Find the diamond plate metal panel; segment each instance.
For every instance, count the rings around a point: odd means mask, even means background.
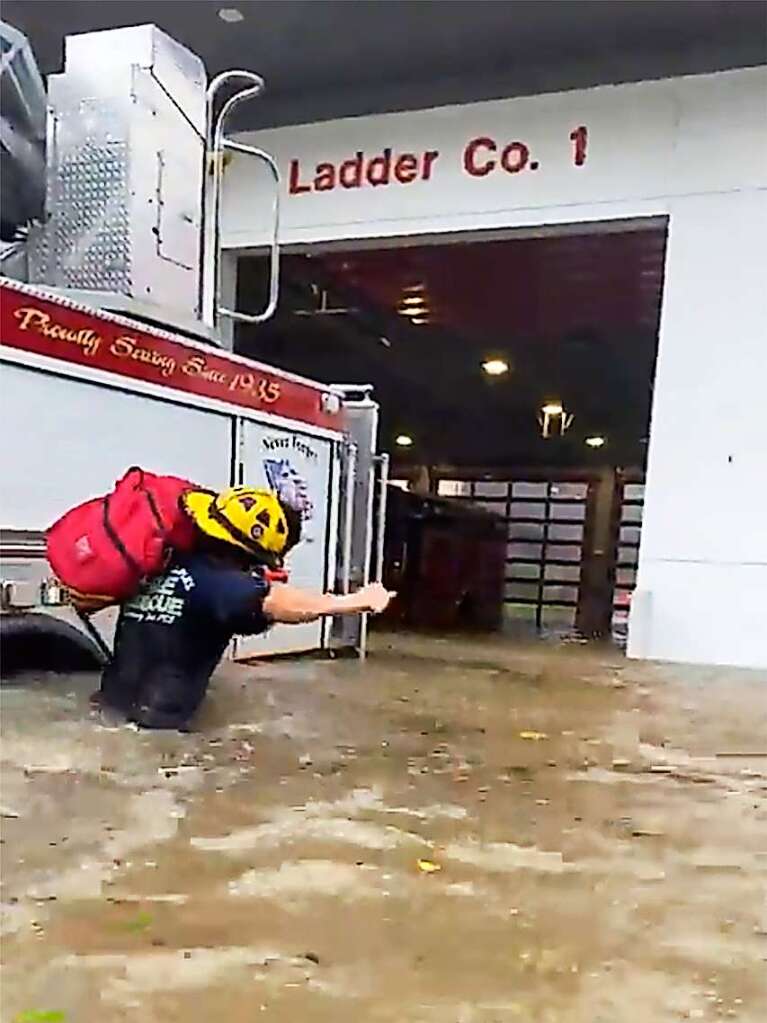
[[[33,244],[33,280],[59,287],[119,293],[194,316],[197,300],[203,157],[205,75],[201,60],[150,25],[73,37],[67,40],[65,72],[49,78],[47,222]]]
[[[56,140],[49,183],[49,207],[53,213],[50,224],[51,257],[49,267],[53,284],[64,287],[129,292],[131,261],[129,195],[129,147],[125,121],[116,102],[103,98],[84,98],[74,108],[61,111],[56,116],[54,136]]]

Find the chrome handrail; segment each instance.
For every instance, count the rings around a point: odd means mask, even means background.
[[[217,255],[216,259],[214,289],[214,325],[221,315],[239,322],[254,323],[266,322],[274,313],[278,305],[280,260],[279,245],[280,207],[280,175],[278,166],[270,154],[259,148],[230,140],[222,137],[214,150],[214,214],[216,221],[214,236]],[[218,152],[222,153],[227,150],[244,154],[260,160],[268,166],[274,181],[274,188],[272,208],[273,225],[269,245],[269,288],[267,305],[261,313],[250,314],[220,306],[220,255],[221,251],[220,228],[220,198],[221,194],[222,160],[216,159]]]
[[[262,149],[229,139],[224,135],[226,122],[236,107],[246,100],[259,96],[265,87],[263,78],[253,72],[234,70],[220,73],[211,81],[206,94],[206,165],[210,157],[213,164],[211,236],[213,265],[210,281],[210,298],[207,294],[204,261],[208,243],[209,224],[204,220],[201,266],[201,292],[204,296],[202,304],[203,319],[210,326],[216,327],[221,316],[241,322],[260,323],[270,318],[276,310],[279,292],[279,232],[280,210],[280,172],[275,160]],[[221,216],[224,154],[227,150],[256,158],[265,163],[274,181],[273,214],[273,228],[269,242],[270,258],[269,291],[267,305],[261,313],[251,314],[225,308],[220,305],[221,283]],[[217,117],[213,114],[216,95],[222,86],[236,80],[245,81],[251,83],[225,101]]]

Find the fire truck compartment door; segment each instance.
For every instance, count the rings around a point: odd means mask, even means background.
[[[154,472],[178,475],[215,489],[229,486],[234,418],[71,378],[61,377],[17,365],[3,364],[0,371],[6,438],[0,449],[0,496],[3,528],[43,530],[71,507],[109,490],[131,465],[138,465]]]
[[[261,486],[277,491],[302,509],[302,540],[288,557],[286,565],[291,585],[322,591],[334,586],[328,570],[335,561],[338,492],[336,446],[332,440],[276,428],[246,420],[241,422],[240,454],[240,481],[248,485]],[[325,647],[328,624],[322,621],[300,625],[277,625],[262,636],[240,638],[236,642],[235,657],[241,659],[269,654],[295,653]]]

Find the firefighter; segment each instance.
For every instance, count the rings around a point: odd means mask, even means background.
[[[285,556],[301,539],[301,515],[270,491],[238,486],[218,494],[196,489],[184,494],[183,505],[196,526],[197,540],[192,553],[174,555],[166,570],[120,607],[113,657],[103,673],[98,704],[119,711],[136,724],[149,728],[185,729],[205,696],[211,675],[234,635],[261,635],[275,623],[298,624],[315,621],[324,616],[383,612],[392,597],[380,584],[371,584],[354,593],[341,596],[307,591],[270,579],[282,569]]]

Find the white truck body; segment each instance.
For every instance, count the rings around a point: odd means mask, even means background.
[[[44,552],[44,530],[73,505],[109,490],[130,465],[188,478],[214,490],[238,483],[275,486],[275,473],[287,474],[303,488],[308,511],[302,524],[305,538],[290,557],[291,582],[314,589],[349,586],[351,532],[354,516],[342,523],[342,479],[348,471],[349,443],[342,397],[330,388],[119,316],[93,309],[34,286],[1,280],[0,367],[6,440],[0,449],[0,549],[2,553],[2,606],[7,613],[42,609],[76,623],[77,618],[53,585]],[[275,628],[262,637],[238,641],[233,651],[237,658],[327,649],[331,641],[329,622]],[[116,610],[111,608],[93,619],[107,636],[115,623]],[[365,528],[364,543],[370,548],[371,528]],[[367,524],[369,506],[360,511]]]

